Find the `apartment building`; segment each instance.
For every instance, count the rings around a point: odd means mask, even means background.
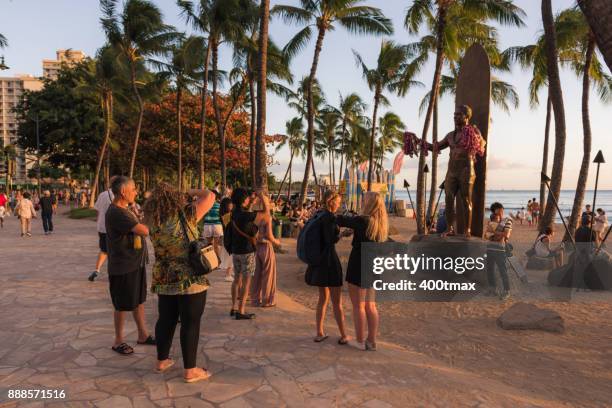
[[[52,80],[57,79],[58,73],[61,68],[62,64],[66,64],[70,65],[81,61],[85,58],[85,54],[81,51],[68,49],[70,50],[56,50],[56,60],[43,59],[43,78],[48,78]]]

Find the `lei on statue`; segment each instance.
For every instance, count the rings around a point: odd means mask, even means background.
[[[463,149],[467,151],[470,156],[475,157],[484,157],[486,141],[482,138],[479,129],[472,125],[465,125],[461,131],[461,137],[458,145]],[[426,157],[428,153],[428,145],[432,147],[431,151],[439,152],[438,142],[436,142],[432,145],[423,140],[419,139],[414,133],[408,132],[404,132],[404,142],[403,153],[412,157],[422,151]]]

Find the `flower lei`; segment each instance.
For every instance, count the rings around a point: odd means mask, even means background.
[[[462,134],[461,139],[459,144],[463,149],[467,151],[470,156],[474,157],[478,156],[480,157],[484,156],[486,142],[482,138],[479,130],[474,126],[470,125],[466,125],[462,130]]]

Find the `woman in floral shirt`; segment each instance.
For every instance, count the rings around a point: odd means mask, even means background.
[[[162,372],[170,368],[174,363],[169,357],[172,340],[179,316],[181,321],[180,338],[184,367],[184,381],[193,382],[208,378],[210,375],[205,369],[196,367],[197,350],[199,339],[200,320],[204,309],[209,282],[205,276],[194,276],[188,261],[187,246],[179,218],[181,211],[185,214],[187,234],[190,242],[198,238],[197,223],[214,204],[214,196],[209,190],[192,190],[187,195],[176,190],[168,184],[162,183],[154,190],[144,206],[145,220],[150,229],[150,233],[155,252],[155,262],[152,275],[152,292],[159,295],[158,307],[159,317],[155,328],[157,343],[157,357],[156,372]],[[196,201],[192,202],[188,197],[195,197]]]

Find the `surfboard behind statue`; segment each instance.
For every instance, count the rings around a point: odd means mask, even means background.
[[[475,165],[476,178],[472,196],[472,221],[471,232],[473,236],[483,237],[483,222],[485,214],[486,168],[487,154],[489,146],[488,135],[490,115],[491,81],[491,72],[489,59],[483,47],[479,44],[474,44],[467,51],[461,63],[457,84],[455,106],[469,105],[473,111],[472,124],[477,126],[487,143],[484,156],[477,158]],[[458,206],[457,211],[457,229],[460,234],[464,229],[459,220],[466,219],[462,216],[464,210],[457,199]]]

